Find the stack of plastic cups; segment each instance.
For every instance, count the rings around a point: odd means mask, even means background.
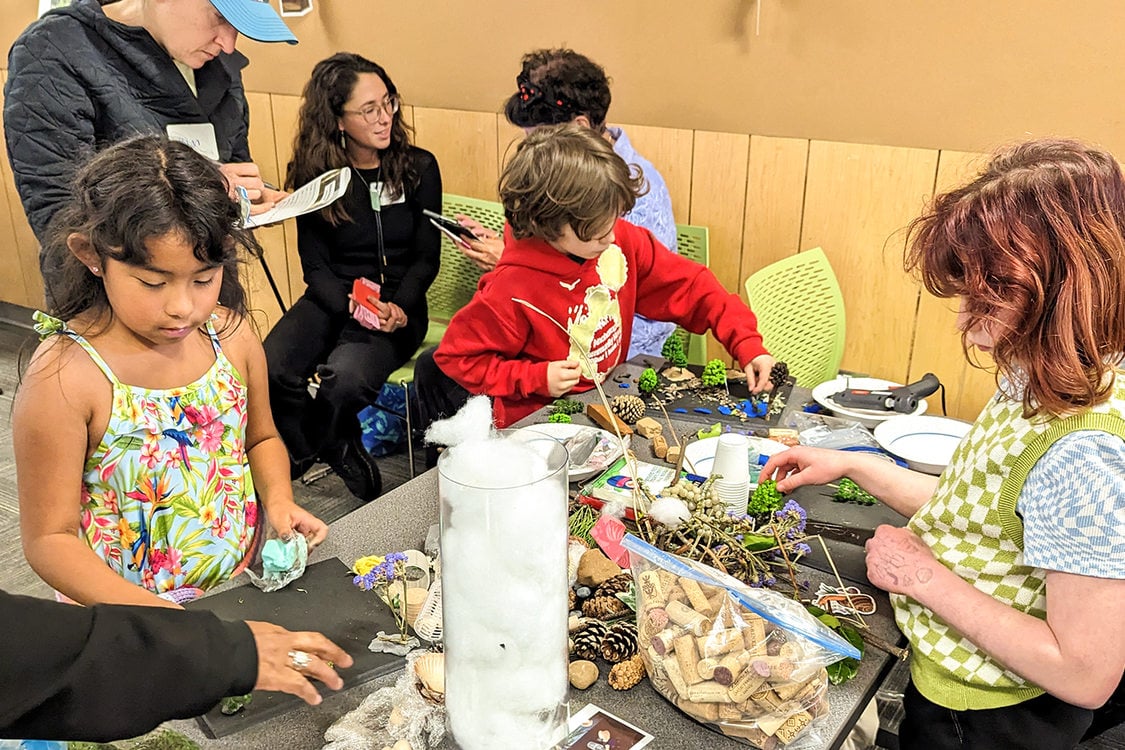
[[[712,475],[719,475],[713,486],[717,495],[731,513],[744,514],[747,510],[750,483],[749,464],[749,442],[746,436],[727,432],[719,437],[712,468]]]

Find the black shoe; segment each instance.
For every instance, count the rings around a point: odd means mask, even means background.
[[[381,474],[374,458],[362,444],[360,437],[356,436],[334,445],[322,451],[321,456],[337,474],[351,493],[364,502],[368,502],[378,497],[382,491]]]
[[[304,476],[316,463],[316,456],[296,461],[290,456],[290,470],[291,480],[297,480]]]

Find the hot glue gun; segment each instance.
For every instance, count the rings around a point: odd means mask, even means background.
[[[919,399],[934,393],[941,385],[937,377],[932,373],[926,373],[919,381],[889,390],[845,389],[829,397],[835,403],[842,407],[879,411],[893,411],[906,414],[913,413],[917,409]]]

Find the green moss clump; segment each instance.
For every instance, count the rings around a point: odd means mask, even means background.
[[[170,730],[165,730],[147,736],[131,747],[130,750],[200,750],[199,745],[183,734]]]
[[[726,384],[726,365],[721,359],[712,359],[706,365],[701,376],[702,384],[707,387],[720,386]]]
[[[572,423],[572,419],[571,415],[563,412],[556,412],[549,415],[548,420],[549,423]]]
[[[751,495],[748,505],[748,514],[756,516],[771,513],[781,508],[784,503],[784,498],[776,488],[776,481],[771,479],[761,482]]]
[[[850,502],[863,505],[873,505],[878,503],[878,499],[864,490],[852,480],[846,477],[840,479],[838,485],[837,489],[833,496],[836,501],[843,502]]]
[[[645,369],[638,378],[637,385],[639,391],[644,394],[650,394],[658,387],[658,378],[655,370],[651,367]]]
[[[556,399],[553,403],[551,409],[551,414],[564,414],[568,415],[580,413],[584,410],[584,404],[579,401],[571,399]]]

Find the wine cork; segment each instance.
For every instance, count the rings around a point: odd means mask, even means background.
[[[663,670],[676,693],[681,696],[686,696],[688,691],[688,685],[682,674],[677,661],[674,659],[665,659],[662,663]]]
[[[649,570],[639,574],[638,579],[640,592],[642,596],[646,607],[657,606],[663,606],[667,600],[667,591],[657,571]]]
[[[681,626],[695,636],[700,636],[709,631],[712,625],[712,621],[702,614],[677,601],[670,601],[665,608],[670,620]]]
[[[690,685],[688,689],[687,699],[692,702],[697,703],[730,703],[732,702],[728,694],[727,688],[713,681],[704,681],[694,685]]]
[[[767,734],[754,725],[725,723],[718,727],[726,735],[742,739],[760,750],[774,750],[778,745],[778,740],[774,737]]]
[[[759,729],[768,735],[774,736],[779,728],[785,723],[787,716],[771,715],[759,717],[756,722]]]
[[[697,663],[696,668],[697,673],[706,680],[712,679],[715,670],[719,663],[719,659],[715,658],[703,658]]]
[[[699,658],[696,648],[694,637],[688,633],[674,638],[673,645],[677,663],[684,680],[690,686],[703,680],[696,668]]]
[[[669,603],[674,601],[682,603],[687,600],[687,596],[681,586],[677,583],[672,588],[668,590],[668,601]]]
[[[789,641],[780,646],[778,655],[783,658],[796,663],[804,660],[806,656],[804,649],[797,641]]]
[[[658,631],[663,629],[667,626],[669,619],[666,610],[661,606],[659,607],[653,607],[648,610],[645,615],[646,620],[652,628]]]
[[[645,651],[650,663],[645,666],[651,683],[654,688],[663,695],[671,695],[675,688],[672,684],[667,674],[665,666],[668,662],[658,655],[650,648]]]
[[[725,685],[730,686],[742,671],[745,665],[736,654],[727,654],[720,661],[718,665],[713,672],[711,678],[720,683]]]
[[[731,703],[719,703],[719,720],[728,722],[733,721],[742,721],[742,713],[738,705]]]
[[[827,714],[829,710],[830,706],[826,690],[821,696],[809,711],[814,718],[818,718]]]
[[[673,648],[673,644],[676,638],[684,633],[677,628],[668,628],[654,635],[650,640],[650,645],[660,656],[664,656]]]
[[[679,577],[669,571],[661,569],[656,572],[664,592],[669,593],[676,584]]]
[[[805,681],[793,681],[776,685],[773,688],[777,695],[784,700],[800,700],[796,697],[809,688],[810,684],[814,686],[818,683],[815,676]]]
[[[719,596],[710,600],[712,607],[712,616],[715,623],[724,629],[729,629],[738,625],[740,616],[738,607],[728,598],[724,596]]]
[[[775,730],[774,734],[782,743],[787,745],[791,743],[808,727],[812,720],[812,716],[808,712],[802,711],[787,717],[783,724]]]
[[[750,695],[750,699],[764,708],[768,709],[771,714],[777,714],[781,713],[780,708],[785,703],[772,689],[762,689]],[[772,734],[772,731],[766,729],[767,733]]]
[[[681,577],[678,582],[686,595],[689,605],[698,612],[708,616],[713,612],[710,602],[704,594],[700,587],[699,583],[694,580],[689,578]]]
[[[746,649],[756,654],[765,655],[767,652],[765,622],[762,618],[751,614],[746,617],[742,633]]]
[[[687,700],[682,699],[674,702],[676,706],[686,713],[701,721],[713,723],[718,721],[719,717],[719,704],[715,703],[697,703]]]
[[[719,656],[744,649],[744,642],[742,633],[740,629],[732,628],[727,630],[713,631],[699,638],[698,639],[698,648],[701,656]]]
[[[767,678],[770,682],[785,682],[791,679],[796,667],[794,663],[780,656],[766,656],[755,659],[752,665],[758,662],[763,662],[767,664],[769,669],[769,674]]]
[[[741,702],[747,700],[753,694],[761,688],[765,681],[765,677],[757,673],[751,669],[745,669],[732,683],[728,689],[728,693],[733,702]]]

